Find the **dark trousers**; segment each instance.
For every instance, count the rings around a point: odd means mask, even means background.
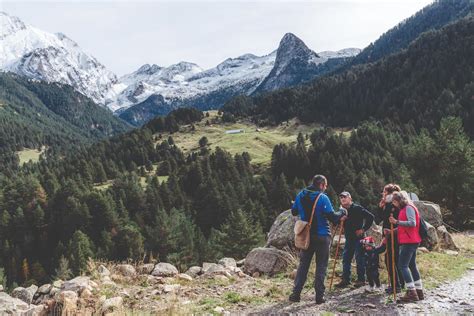
[[[315,284],[314,282],[316,298],[323,298],[325,290],[324,282],[326,275],[329,257],[331,238],[330,236],[311,236],[311,240],[309,248],[306,250],[301,250],[300,255],[300,260],[294,284],[293,292],[297,294],[301,293],[307,278],[308,271],[312,260],[313,254],[316,254],[316,263]]]
[[[343,277],[342,275],[343,280],[350,282],[351,270],[351,263],[355,253],[357,267],[357,271],[358,281],[365,281],[365,264],[364,251],[359,239],[346,239],[343,252]]]
[[[394,249],[395,257],[394,255],[395,269],[395,280],[396,288],[404,288],[405,284],[403,277],[401,277],[399,265],[399,248],[397,234],[397,230],[394,233]],[[387,237],[385,263],[388,269],[389,276],[390,282],[391,287],[393,283],[392,277],[393,279],[392,259],[391,236],[390,233]]]
[[[370,286],[372,287],[375,285],[379,288],[381,284],[380,283],[379,272],[377,268],[373,269],[371,268],[367,268],[366,272],[367,278],[368,281]]]

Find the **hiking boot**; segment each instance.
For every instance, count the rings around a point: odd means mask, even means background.
[[[416,290],[419,300],[424,300],[424,296],[423,291],[422,289],[416,289]]]
[[[419,300],[417,293],[418,292],[414,289],[409,289],[404,296],[400,297],[401,298],[397,300],[397,303],[404,303],[415,302]]]
[[[334,286],[337,288],[345,288],[349,286],[351,284],[350,281],[344,280],[342,280],[342,281]]]
[[[366,282],[364,281],[359,280],[354,283],[354,287],[358,288],[366,285]]]
[[[393,294],[392,286],[391,288],[390,286],[386,288],[385,291],[386,294]],[[401,293],[401,289],[400,287],[396,287],[396,293]]]
[[[289,301],[292,302],[300,302],[301,298],[300,299],[300,294],[292,293],[289,297]]]
[[[324,304],[326,301],[325,299],[321,297],[321,298],[316,297],[316,301],[315,299],[316,305]]]

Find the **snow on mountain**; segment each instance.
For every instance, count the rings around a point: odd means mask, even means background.
[[[108,70],[92,56],[86,53],[72,40],[62,33],[52,34],[36,28],[25,23],[18,18],[0,11],[0,70],[9,71],[31,78],[51,82],[58,82],[68,84],[85,95],[90,97],[97,103],[103,103],[105,94],[117,80],[116,76]]]
[[[220,90],[247,86],[251,84],[254,89],[272,69],[275,58],[275,52],[262,57],[248,54],[235,58],[229,58],[212,69],[204,70],[195,64],[183,62],[164,68],[154,65],[144,65],[134,72],[120,78],[117,84],[113,86],[106,98],[106,105],[113,111],[122,111],[133,105],[143,101],[153,94],[159,94],[169,101],[181,100],[194,98]],[[252,90],[241,92],[249,94]]]

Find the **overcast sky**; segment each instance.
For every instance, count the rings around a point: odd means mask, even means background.
[[[385,0],[271,1],[267,0],[253,1],[156,1],[148,0],[136,1],[86,0],[42,1],[0,0],[0,10],[20,18],[27,23],[49,32],[62,32],[75,41],[85,50],[118,75],[134,71],[145,63],[167,66],[182,61],[194,62],[204,68],[213,67],[227,58],[249,53],[260,55],[268,54],[277,48],[280,40],[286,32],[292,32],[303,40],[307,46],[315,51],[334,50],[350,47],[364,48],[386,31],[428,4],[432,0]]]

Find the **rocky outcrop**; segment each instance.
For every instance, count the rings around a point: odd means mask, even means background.
[[[438,248],[438,243],[439,241],[436,228],[432,226],[429,222],[426,222],[426,223],[428,230],[428,237],[424,240],[422,242],[420,246],[425,247],[431,251],[432,250],[434,250]]]
[[[415,201],[413,202],[419,211],[420,215],[425,221],[429,223],[436,228],[442,225],[443,225],[442,213],[441,212],[440,206],[434,203],[426,201]]]
[[[266,274],[271,276],[275,274],[286,270],[292,260],[291,255],[287,252],[274,248],[264,248],[260,247],[254,249],[249,253],[245,259],[244,270],[246,273],[252,275],[256,272],[263,274]]]
[[[33,316],[40,315],[46,315],[46,307],[42,305],[38,305],[29,304],[20,299],[11,296],[4,292],[0,292],[0,315],[29,315]]]
[[[439,240],[439,247],[443,249],[447,249],[457,251],[459,250],[452,237],[449,233],[444,225],[442,226],[437,227],[437,233]]]
[[[159,262],[154,268],[154,269],[151,274],[154,276],[169,277],[173,277],[177,275],[179,273],[176,267],[171,264],[162,262]]]
[[[279,215],[275,220],[268,234],[267,242],[266,247],[274,247],[278,249],[283,249],[287,247],[293,249],[294,249],[294,226],[296,222],[297,217],[291,215],[291,210],[286,210]]]
[[[137,273],[135,267],[129,264],[121,264],[117,266],[117,270],[118,270],[120,274],[126,277],[132,277],[136,275]]]
[[[15,298],[17,298],[23,301],[28,304],[31,304],[33,300],[34,295],[38,289],[38,286],[34,285],[31,285],[31,286],[27,288],[19,287],[16,288],[12,291],[11,296]]]

